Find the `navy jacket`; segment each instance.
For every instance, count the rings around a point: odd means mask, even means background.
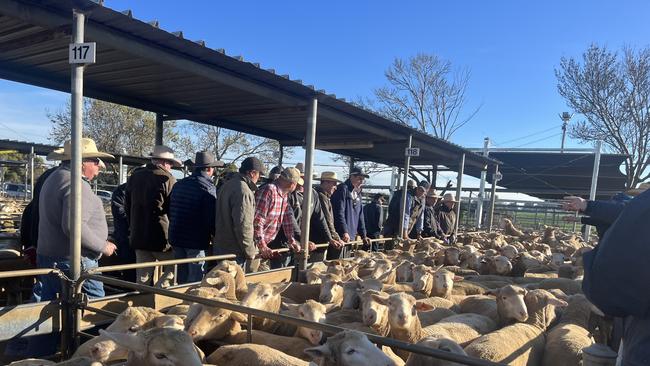
[[[586,209],[584,213],[588,216],[581,217],[581,223],[584,224],[596,227],[599,238],[602,238],[612,223],[616,220],[631,198],[632,197],[620,194],[615,196],[615,198],[609,201],[588,201]]]
[[[623,365],[646,365],[650,363],[650,293],[647,288],[650,277],[650,267],[648,263],[650,259],[650,191],[646,191],[628,203],[618,218],[607,231],[597,247],[583,256],[585,273],[582,287],[586,297],[607,315],[627,318],[623,335],[624,343]]]
[[[369,203],[364,206],[364,214],[366,230],[371,237],[378,238],[381,233],[382,227],[382,209],[379,203],[375,201]]]
[[[208,248],[215,229],[216,188],[204,172],[197,170],[192,175],[177,182],[172,189],[169,212],[170,224],[169,231],[170,245],[190,249],[199,249],[204,250]]]
[[[338,234],[342,237],[346,232],[352,241],[358,233],[362,237],[367,237],[364,219],[363,208],[360,193],[356,200],[353,200],[352,195],[353,187],[349,179],[339,185],[331,197],[334,219],[334,224]]]
[[[125,208],[125,196],[126,182],[116,188],[113,193],[111,199],[111,210],[113,218],[113,238],[119,250],[129,247],[129,223]]]
[[[402,199],[403,190],[396,190],[393,194],[388,207],[388,216],[383,229],[383,234],[385,237],[397,235],[401,237],[401,233],[399,233],[399,219],[401,216],[400,207]],[[413,194],[412,190],[407,190],[405,212],[408,214],[404,218],[404,225],[403,223],[404,230],[407,230],[409,225],[409,212],[410,214],[413,198]]]

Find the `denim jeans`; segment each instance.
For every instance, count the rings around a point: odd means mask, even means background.
[[[292,265],[293,259],[293,253],[289,252],[285,252],[287,253],[281,253],[279,257],[277,258],[270,259],[270,265],[271,269],[275,269],[288,267],[288,266]]]
[[[203,277],[205,268],[205,260],[200,262],[197,262],[178,265],[177,273],[178,279],[178,284],[192,283],[201,281]],[[175,259],[194,258],[204,258],[206,254],[204,250],[177,247],[173,247],[174,255]]]
[[[38,276],[38,283],[34,286],[33,297],[34,301],[48,301],[55,300],[61,292],[61,281],[57,275],[51,274],[47,275],[42,275]],[[62,257],[52,257],[41,255],[37,255],[37,264],[38,268],[56,268],[62,270],[66,276],[70,276],[70,259]],[[90,298],[104,297],[105,295],[103,284],[101,281],[91,280],[85,280],[82,286],[82,291],[87,294]],[[81,257],[81,272],[89,269],[98,267],[98,261],[85,257]]]

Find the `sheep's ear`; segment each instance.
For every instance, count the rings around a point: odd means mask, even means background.
[[[119,345],[128,349],[140,355],[144,355],[146,352],[146,345],[143,337],[139,335],[135,334],[121,333],[108,332],[102,329],[100,329],[99,333],[112,340]]]
[[[464,280],[464,278],[460,276],[454,276],[453,279],[454,282],[460,282]]]
[[[322,345],[317,347],[308,348],[304,350],[304,353],[308,355],[314,360],[322,359],[323,358],[327,359],[332,357],[330,348],[326,345]]]
[[[372,294],[372,299],[380,304],[387,306],[388,306],[389,302],[389,296],[384,296],[376,294]]]
[[[428,303],[416,302],[415,307],[417,311],[427,311],[434,310],[435,308],[435,307]]]
[[[325,312],[328,313],[335,309],[339,307],[340,306],[334,303],[328,303],[323,305],[325,308]]]
[[[219,284],[221,281],[222,280],[218,277],[207,277],[205,278],[204,278],[203,282],[211,286],[215,286]]]
[[[300,304],[287,304],[289,303],[282,302],[281,306],[282,308],[291,312],[293,312],[297,311],[300,306]]]
[[[566,301],[558,299],[553,297],[548,299],[548,305],[553,305],[557,307],[564,307],[568,306],[568,303]]]
[[[188,311],[186,316],[184,320],[185,328],[187,329],[202,310],[202,304],[194,303],[188,308]]]
[[[289,282],[285,283],[275,284],[273,287],[273,293],[274,295],[278,295],[285,291],[286,290],[292,285],[290,284],[292,283]]]

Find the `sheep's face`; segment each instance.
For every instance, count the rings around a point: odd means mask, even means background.
[[[153,326],[159,328],[163,328],[163,327],[176,329],[180,330],[184,330],[184,319],[177,315],[164,315],[159,317],[158,317],[153,320]]]
[[[298,307],[298,314],[299,318],[314,322],[325,323],[326,317],[326,307],[318,302],[311,300],[306,300],[308,301]],[[321,331],[300,327],[297,331],[300,336],[308,340],[313,345],[319,345],[323,335]]]
[[[221,308],[215,308],[206,306],[199,304],[193,304],[190,308],[188,315],[185,320],[185,330],[195,342],[196,341],[207,338],[214,339],[222,339],[227,335],[234,325],[231,316],[232,311]]]
[[[364,325],[371,327],[377,326],[385,323],[387,319],[388,315],[388,308],[384,305],[373,299],[372,294],[379,294],[378,291],[371,290],[365,292],[361,294],[361,305],[362,317]]]
[[[287,289],[292,284],[288,283],[269,284],[265,283],[248,284],[248,291],[245,297],[241,300],[241,305],[271,312],[278,312],[281,304],[281,293]]]
[[[497,307],[499,312],[499,316],[504,320],[514,319],[519,322],[525,322],[528,318],[528,313],[526,304],[524,298],[526,294],[526,290],[520,287],[509,285],[497,290],[490,292],[496,295]]]
[[[510,273],[512,269],[512,264],[508,258],[508,257],[502,255],[500,256],[494,257],[493,261],[494,269],[495,273],[499,275],[506,275]]]
[[[234,278],[236,278],[238,273],[237,268],[238,267],[237,263],[233,261],[226,260],[221,262],[214,268],[220,270],[227,272]]]
[[[359,332],[353,331],[345,331],[328,338],[327,342],[321,346],[305,349],[305,353],[311,357],[315,363],[322,364],[325,360],[332,359],[336,359],[338,364],[353,366],[365,366],[369,365],[378,366],[396,366],[395,361],[391,360],[387,355],[369,341],[366,336]]]
[[[149,341],[147,354],[145,358],[146,361],[140,364],[155,366],[197,365],[203,365],[191,341],[187,342],[178,342],[177,340],[165,337],[155,337]]]
[[[501,255],[507,257],[508,259],[512,259],[516,257],[518,253],[518,250],[512,245],[507,245],[502,248],[501,249]]]
[[[97,343],[92,346],[90,350],[90,355],[93,360],[101,362],[106,362],[112,359],[125,359],[128,354],[128,350],[124,348],[119,347],[114,341],[110,340],[106,340]],[[116,351],[116,350],[121,354],[117,355],[115,351]],[[120,348],[123,352],[119,352]]]
[[[565,257],[563,253],[552,253],[550,262],[554,265],[559,267],[559,266],[563,265],[565,261]]]
[[[423,265],[417,265],[413,270],[413,283],[412,281],[414,291],[424,291],[428,287],[427,285],[433,280],[432,275],[430,272],[431,268]]]
[[[403,261],[400,265],[396,267],[396,278],[397,282],[409,282],[413,277],[413,269],[414,265],[407,261]]]
[[[359,284],[359,280],[349,281],[344,283],[343,300],[340,308],[349,309],[355,309],[359,307],[359,298],[358,294]]]
[[[327,272],[330,273],[340,276],[344,276],[346,272],[342,265],[332,265],[328,267]]]
[[[368,280],[363,280],[359,282],[359,292],[363,292],[369,290],[381,291],[383,287],[383,283],[381,281],[374,279],[366,279]]]
[[[396,329],[410,329],[416,317],[417,319],[416,301],[413,296],[403,293],[397,293],[391,295],[387,300],[387,304],[389,311],[389,318],[391,326]]]
[[[457,248],[447,248],[445,251],[445,264],[448,265],[452,266],[456,266],[460,264],[460,250]]]
[[[434,285],[433,287],[436,291],[436,293],[431,295],[438,296],[442,296],[447,294],[452,291],[453,287],[454,274],[446,270],[439,270],[435,272],[434,281]]]
[[[383,259],[385,260],[380,260],[376,261],[376,265],[370,277],[374,279],[378,279],[383,275],[388,272],[392,269],[392,264],[389,260]]]
[[[335,299],[339,299],[343,297],[344,288],[343,287],[343,282],[339,281],[326,281],[321,284],[319,297],[319,301],[324,304],[332,303]]]

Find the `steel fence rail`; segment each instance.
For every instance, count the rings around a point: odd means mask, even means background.
[[[222,308],[249,315],[249,324],[252,317],[258,317],[322,331],[329,334],[334,334],[347,329],[336,326],[313,322],[289,316],[246,307],[241,305],[180,293],[165,289],[120,280],[100,275],[84,273],[80,278],[80,282],[87,280],[95,280],[104,282],[116,286],[128,288],[142,292],[151,293],[210,306]],[[410,352],[454,362],[472,366],[504,366],[501,364],[429,348],[403,342],[393,339],[365,333],[369,340],[378,344],[390,347],[395,347]]]

